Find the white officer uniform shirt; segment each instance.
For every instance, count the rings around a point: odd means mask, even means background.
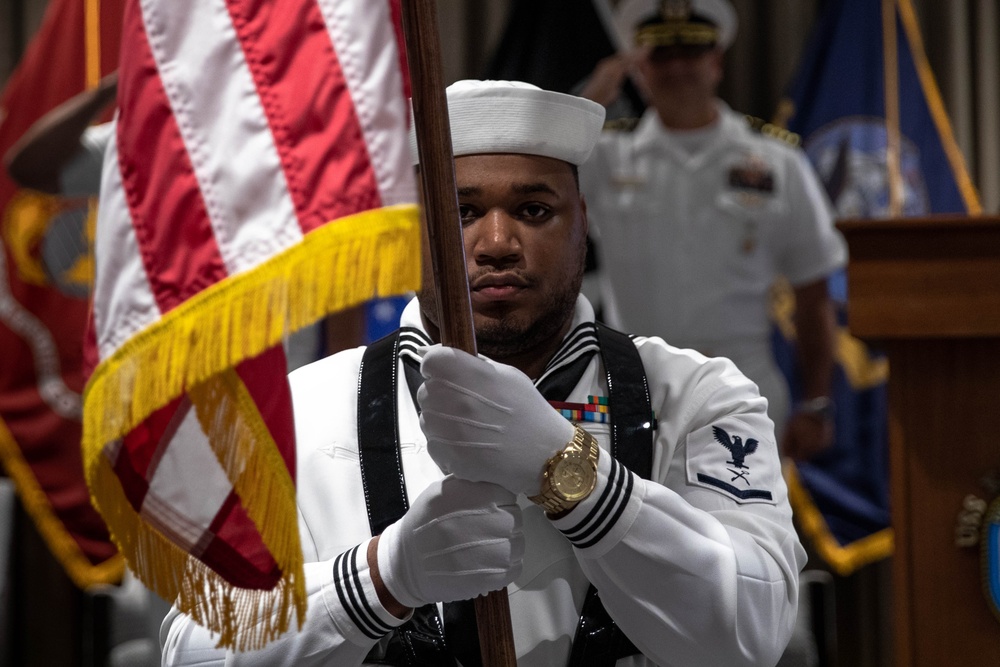
[[[666,130],[653,109],[648,109],[633,132],[605,131],[587,163],[581,167],[581,188],[586,198],[591,228],[598,240],[606,321],[622,330],[660,336],[674,345],[732,359],[771,402],[771,417],[781,424],[787,411],[787,388],[772,360],[769,339],[769,287],[782,275],[795,287],[823,278],[847,263],[846,243],[833,225],[832,209],[804,154],[777,140],[753,132],[743,116],[719,101],[719,121],[710,128],[685,133]]]
[[[636,338],[635,342],[644,363],[652,406],[657,416],[651,482],[626,473],[608,454],[609,424],[582,423],[601,444],[598,487],[589,498],[555,522],[522,496],[526,550],[522,574],[508,589],[517,661],[520,667],[566,665],[588,585],[593,582],[610,614],[645,655],[620,659],[619,667],[776,664],[796,618],[798,575],[806,559],[794,530],[770,420],[755,387],[730,362],[671,347],[658,338]],[[160,629],[166,665],[360,665],[376,640],[364,635],[353,621],[363,609],[346,609],[333,577],[336,557],[360,544],[362,555],[370,535],[359,464],[356,423],[358,374],[362,353],[360,347],[316,362],[291,374],[297,440],[298,502],[309,606],[303,631],[290,632],[256,653],[226,655],[206,631],[173,609]],[[405,381],[398,388],[400,452],[407,493],[411,501],[442,474],[427,453],[415,406]],[[601,357],[595,354],[567,401],[585,403],[589,395],[608,395]],[[582,295],[562,350],[586,348],[594,310]],[[571,539],[587,516],[604,516],[601,539],[589,545]],[[755,438],[757,449],[743,444],[744,468],[732,465],[737,456],[717,440],[716,428],[746,443]],[[403,311],[402,325],[422,329],[416,299]],[[395,623],[372,594],[368,601],[382,623]],[[363,555],[354,564],[356,570],[364,570]]]

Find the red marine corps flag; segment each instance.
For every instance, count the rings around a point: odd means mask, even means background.
[[[92,248],[95,201],[84,198],[65,199],[19,188],[0,167],[0,462],[14,483],[20,500],[53,555],[78,587],[119,581],[123,566],[105,525],[90,503],[80,453],[81,430],[81,393],[84,383],[82,342],[88,314],[88,301],[93,275]],[[4,155],[41,116],[87,88],[95,86],[102,76],[117,68],[123,0],[50,0],[42,24],[0,96],[0,155]]]
[[[281,342],[286,335],[330,313],[369,299],[419,287],[419,232],[415,190],[406,139],[407,85],[397,0],[133,0],[125,8],[116,137],[106,156],[98,221],[92,346],[97,363],[84,395],[84,462],[93,498],[129,564],[145,583],[221,636],[220,644],[243,649],[258,646],[288,628],[294,608],[301,623],[305,600],[295,501],[294,431]]]

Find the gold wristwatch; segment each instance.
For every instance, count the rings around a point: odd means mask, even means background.
[[[600,450],[597,440],[580,426],[576,426],[573,438],[565,448],[547,461],[543,471],[543,488],[540,494],[528,497],[531,501],[543,507],[548,514],[557,514],[569,510],[579,502],[588,497],[595,487],[597,479],[597,464]]]

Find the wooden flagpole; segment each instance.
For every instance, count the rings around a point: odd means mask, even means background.
[[[461,222],[459,217],[449,120],[441,71],[440,45],[434,0],[402,0],[402,18],[411,83],[414,120],[421,168],[421,183],[434,282],[439,310],[438,322],[442,344],[460,349],[473,355],[477,354]],[[478,598],[474,602],[484,667],[515,667],[516,663],[507,592],[503,589]]]

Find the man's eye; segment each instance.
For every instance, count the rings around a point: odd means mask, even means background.
[[[468,223],[473,221],[476,219],[477,215],[474,209],[470,206],[462,204],[459,204],[459,210],[460,218],[463,223]]]
[[[533,220],[545,218],[550,214],[550,209],[547,207],[540,204],[528,204],[523,206],[521,210],[522,214],[525,218]]]

